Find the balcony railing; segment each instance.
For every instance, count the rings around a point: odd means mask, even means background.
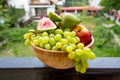
[[[89,62],[89,68],[88,68],[86,73],[84,74],[78,73],[73,69],[75,68],[62,70],[54,69],[53,69],[45,65],[40,61],[36,58],[0,58],[0,80],[120,80],[120,57],[115,57],[111,58],[107,57],[99,58],[99,57],[92,61],[91,59]]]

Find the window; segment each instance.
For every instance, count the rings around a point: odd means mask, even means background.
[[[35,8],[36,17],[37,16],[42,16],[40,17],[45,16],[46,16],[47,10],[47,8]]]

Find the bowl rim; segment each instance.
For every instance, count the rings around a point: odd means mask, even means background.
[[[94,43],[94,37],[92,35],[91,39],[92,38],[91,42],[87,45],[84,47],[89,47],[93,45]]]
[[[34,45],[31,40],[31,43],[32,47],[33,47],[40,50],[45,51],[58,53],[68,53],[65,51],[61,51],[49,50],[44,49]],[[94,37],[92,35],[91,39],[92,38],[91,42],[87,45],[84,47],[88,47],[87,48],[92,46],[94,43]]]

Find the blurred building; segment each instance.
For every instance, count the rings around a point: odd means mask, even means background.
[[[101,8],[101,6],[99,4],[101,0],[89,0],[90,7],[91,6],[92,6],[96,7]]]
[[[32,16],[36,19],[40,19],[41,17],[46,16],[50,9],[51,10],[55,11],[55,6],[56,4],[60,6],[63,6],[65,2],[65,0],[8,0],[8,5],[11,5],[16,8],[21,8],[25,9],[25,16],[23,17],[23,21],[26,21],[31,18],[29,17],[33,17]]]
[[[56,5],[61,6],[62,6],[62,11],[64,12],[68,11],[66,12],[73,12],[77,13],[78,12],[82,12],[84,8],[85,9],[86,9],[86,5],[85,8],[81,7],[83,8],[79,7],[67,8],[63,7],[65,4],[66,0],[8,0],[8,4],[14,6],[16,8],[21,8],[25,10],[25,15],[22,19],[22,21],[26,21],[32,17],[34,17],[36,20],[39,19],[44,16],[47,16],[47,14],[50,10],[55,11],[55,9]],[[99,9],[97,8],[100,8],[99,4],[101,0],[88,0],[90,6],[93,6],[88,8],[87,9],[87,14],[94,15],[94,13],[97,13]],[[65,10],[66,9],[68,10]]]
[[[85,13],[83,14],[92,15],[93,16],[97,14],[99,10],[103,9],[101,8],[100,8],[92,6],[78,6],[76,7],[61,7],[62,12],[68,12],[78,14],[82,13],[84,10]]]

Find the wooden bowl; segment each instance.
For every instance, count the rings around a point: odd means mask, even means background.
[[[64,51],[59,51],[47,50],[37,47],[32,43],[31,44],[32,46],[35,54],[38,58],[39,59],[45,64],[50,67],[52,68],[59,69],[68,69],[74,67],[73,62],[74,61],[68,58],[68,53]],[[91,43],[84,47],[87,47],[92,48],[94,43],[94,39],[92,36],[92,41],[90,42]]]

